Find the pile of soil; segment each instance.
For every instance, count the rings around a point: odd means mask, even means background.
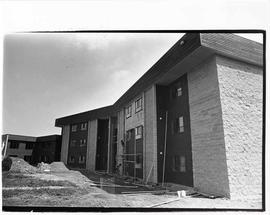
[[[65,172],[70,171],[65,165],[63,162],[54,162],[50,164],[50,170],[53,172]]]
[[[50,168],[51,169],[49,164],[41,162],[41,164],[40,162],[37,166],[38,171],[41,172],[50,172]]]
[[[11,157],[12,162],[11,165],[9,172],[20,173],[27,173],[32,174],[37,172],[37,168],[27,163],[27,162],[20,158],[16,157]]]

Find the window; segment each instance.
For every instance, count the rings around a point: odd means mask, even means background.
[[[138,127],[136,127],[135,130],[135,139],[139,139],[142,138],[142,128],[144,127],[140,126]]]
[[[135,112],[140,112],[138,111],[142,110],[142,98],[139,98],[139,99],[135,101]]]
[[[177,97],[183,96],[181,95],[183,94],[182,87],[178,86],[179,87],[173,87],[171,90],[171,98],[174,99]]]
[[[76,146],[76,142],[78,141],[75,140],[71,140],[71,144],[70,145],[71,147],[75,147]]]
[[[185,156],[180,156],[180,172],[186,172],[186,163]]]
[[[14,149],[20,148],[19,147],[19,143],[17,142],[10,142],[10,144],[9,148]]]
[[[73,156],[69,156],[69,163],[74,163],[75,161],[75,157]]]
[[[85,163],[85,156],[81,155],[79,157],[79,162],[80,164]]]
[[[87,123],[82,123],[81,126],[81,130],[87,130]]]
[[[183,156],[175,155],[172,160],[172,170],[175,172],[186,172],[186,161],[185,156],[181,155]]]
[[[142,168],[142,162],[143,160],[142,155],[136,155],[136,159],[135,168]]]
[[[177,96],[179,96],[177,97],[182,96],[182,88],[180,87],[178,88],[177,89]]]
[[[76,132],[77,130],[77,125],[72,125],[71,130],[73,131],[71,132]]]
[[[184,123],[183,116],[178,117],[177,119],[173,120],[171,126],[172,124],[172,134],[179,133],[185,132],[184,131]]]
[[[126,109],[126,118],[127,118],[131,117],[132,107],[130,104]]]
[[[80,142],[80,146],[86,146],[86,139],[81,139]]]
[[[184,125],[183,116],[182,116],[178,118],[179,127],[179,131],[180,133],[184,132]]]
[[[131,139],[131,130],[128,130],[126,133],[126,141],[130,141]]]
[[[26,149],[33,149],[33,143],[26,143],[25,148]]]

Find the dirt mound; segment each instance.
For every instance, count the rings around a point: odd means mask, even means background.
[[[32,166],[22,159],[20,158],[15,157],[11,157],[12,162],[9,172],[20,173],[31,173],[29,174],[36,173],[37,171],[37,169],[33,166]]]
[[[53,172],[65,172],[70,170],[65,166],[65,164],[63,162],[54,162],[50,164],[50,170]]]
[[[37,170],[40,172],[50,172],[51,167],[50,166],[49,164],[41,162],[41,164],[40,162],[37,166]]]

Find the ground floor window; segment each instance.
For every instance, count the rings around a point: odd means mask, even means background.
[[[70,157],[69,155],[69,163],[74,163],[75,161],[75,157],[71,155]]]
[[[85,163],[85,156],[81,155],[80,157],[79,155],[79,162],[80,164]]]
[[[175,172],[186,172],[186,160],[185,156],[181,155],[175,155],[174,157],[173,155],[172,162],[172,170]]]
[[[24,158],[25,161],[30,162],[32,157],[33,156],[25,155]]]

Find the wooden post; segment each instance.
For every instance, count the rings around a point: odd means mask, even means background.
[[[167,125],[168,111],[166,111],[165,127],[165,136],[164,145],[163,164],[163,173],[162,182],[162,186],[164,186],[165,172],[166,156],[166,151],[167,135]]]

